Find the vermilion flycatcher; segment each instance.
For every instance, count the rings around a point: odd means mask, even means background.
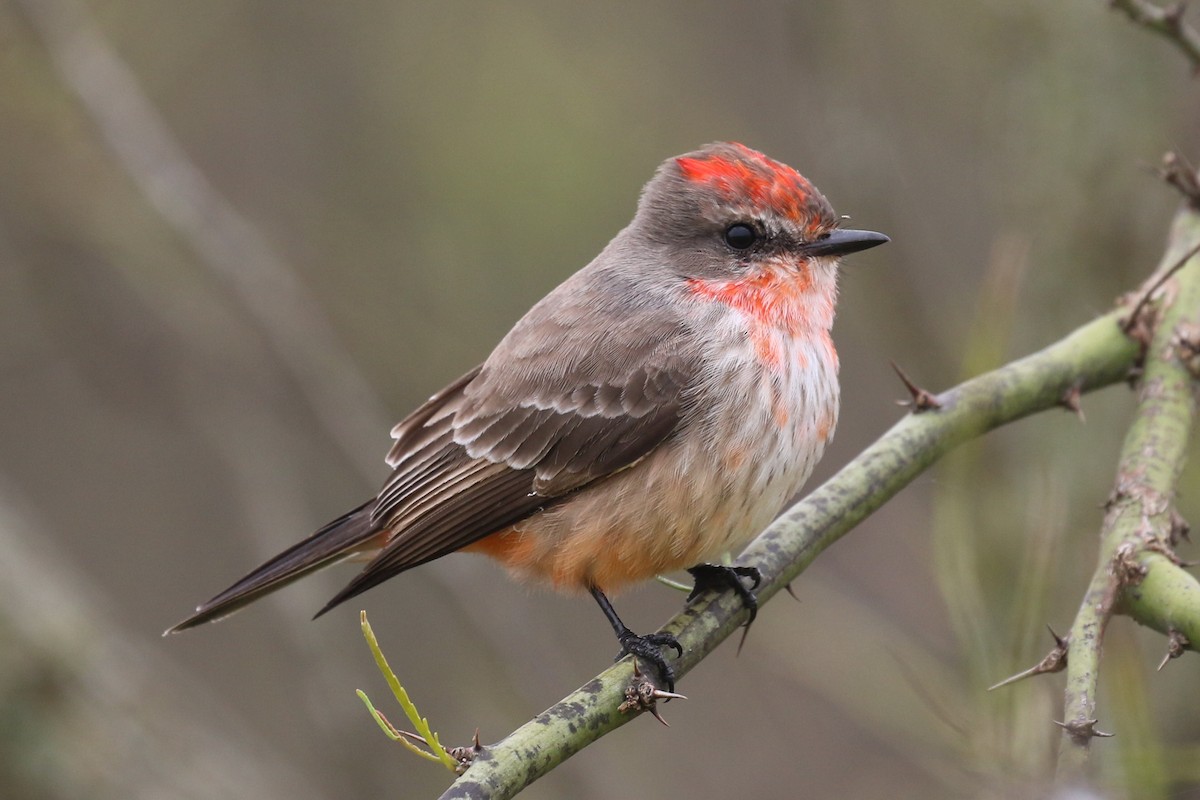
[[[670,685],[673,677],[660,648],[680,646],[669,634],[636,635],[621,622],[604,593],[687,566],[701,587],[720,586],[737,590],[753,612],[756,571],[704,563],[740,548],[771,521],[803,485],[833,433],[839,410],[838,359],[829,333],[834,319],[838,257],[889,241],[880,233],[842,229],[828,201],[798,172],[740,144],[718,143],[665,162],[644,189],[634,219],[594,260],[535,305],[513,328],[483,363],[431,398],[392,429],[391,474],[378,495],[259,567],[171,629],[171,633],[222,617],[303,575],[353,555],[371,560],[317,615],[403,571],[453,552],[470,551],[491,555],[519,577],[539,579],[561,589],[589,591],[604,610],[624,650],[655,665]]]

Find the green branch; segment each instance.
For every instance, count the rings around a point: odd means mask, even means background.
[[[1200,258],[1196,254],[1200,241],[1200,214],[1185,207],[1176,217],[1163,263],[1146,284],[1154,290],[1151,302],[1138,304],[1157,320],[1133,319],[1125,327],[1150,335],[1134,420],[1123,444],[1114,488],[1102,528],[1098,564],[1071,630],[1067,655],[1067,681],[1064,710],[1064,735],[1059,755],[1058,781],[1069,784],[1083,780],[1092,738],[1100,734],[1095,729],[1099,662],[1105,628],[1113,612],[1121,612],[1170,636],[1169,655],[1178,655],[1193,642],[1200,643],[1200,584],[1177,564],[1173,550],[1181,525],[1173,506],[1195,412],[1196,357],[1200,344]]]
[[[1024,416],[1061,405],[1072,390],[1088,391],[1124,380],[1136,363],[1139,347],[1120,327],[1120,312],[1113,310],[1038,353],[971,380],[935,397],[940,408],[907,416],[838,473],[779,518],[745,550],[738,562],[758,567],[764,578],[757,595],[763,604],[798,576],[815,558],[956,445]],[[442,798],[509,798],[599,737],[630,721],[636,714],[618,712],[632,677],[632,665],[627,657],[477,756],[471,768],[449,788]],[[704,594],[661,628],[677,636],[685,654],[673,664],[677,675],[682,678],[745,620],[745,609],[733,594]]]

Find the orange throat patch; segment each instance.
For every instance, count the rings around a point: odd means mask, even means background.
[[[834,293],[816,290],[809,266],[771,263],[753,274],[733,279],[689,279],[687,283],[691,293],[698,298],[721,303],[736,311],[747,320],[749,334],[756,354],[763,363],[776,370],[784,368],[787,351],[806,363],[803,349],[787,347],[788,340],[808,339],[827,352],[822,354],[836,360],[829,334],[834,312]]]

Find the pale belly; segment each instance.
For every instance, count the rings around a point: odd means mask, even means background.
[[[716,364],[702,397],[714,398],[706,407],[696,406],[687,426],[641,461],[472,546],[504,563],[517,577],[546,582],[560,589],[583,590],[594,586],[608,593],[626,584],[735,554],[777,516],[786,502],[799,491],[819,459],[836,425],[838,408],[837,366],[820,348],[793,355],[797,368],[772,372],[743,369],[742,353],[729,353],[728,365]]]

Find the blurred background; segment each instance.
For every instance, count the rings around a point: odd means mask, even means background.
[[[357,627],[365,607],[397,673],[447,744],[497,740],[609,664],[615,644],[594,603],[517,586],[483,558],[462,555],[410,572],[313,623],[308,618],[355,571],[351,565],[313,577],[223,623],[162,640],[158,633],[250,568],[372,494],[383,479],[390,424],[476,363],[533,302],[595,254],[632,214],[639,189],[662,159],[720,138],[740,140],[802,170],[855,225],[889,233],[892,244],[850,259],[836,328],[845,400],[837,438],[813,481],[825,478],[904,414],[889,358],[934,390],[1043,346],[1102,312],[1154,268],[1177,197],[1148,171],[1168,148],[1200,159],[1200,93],[1182,56],[1095,0],[913,0],[903,3],[525,2],[0,0],[0,690],[0,795],[5,798],[436,797],[450,777],[385,740],[354,696],[355,687],[392,708]],[[1053,770],[1063,678],[1046,676],[990,695],[985,687],[1035,662],[1052,646],[1043,624],[1067,629],[1095,561],[1095,541],[1132,399],[1122,386],[1084,399],[1086,422],[1052,411],[960,449],[832,549],[762,614],[740,658],[727,643],[680,685],[691,700],[669,705],[670,730],[645,717],[584,751],[527,791],[526,798],[707,797],[1029,797]],[[1097,765],[1113,797],[1200,797],[1199,660],[1190,655],[1155,673],[1166,642],[1120,619],[1110,627],[1102,683]],[[652,584],[617,600],[633,629],[652,630],[681,606],[677,592]],[[1195,493],[1184,491],[1181,511],[1200,520]]]

